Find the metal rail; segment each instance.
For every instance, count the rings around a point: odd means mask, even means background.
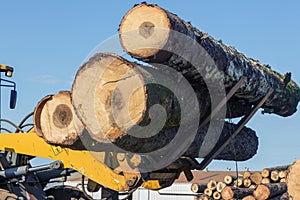
[[[222,152],[222,151],[231,141],[242,129],[248,121],[252,118],[259,108],[261,108],[261,107],[270,96],[273,93],[274,89],[271,89],[264,97],[250,112],[250,113],[242,118],[237,125],[238,128],[232,133],[234,134],[229,135],[222,140],[223,141],[218,142],[212,150],[202,161],[199,165],[199,170],[202,170],[206,168],[210,163],[218,154]]]

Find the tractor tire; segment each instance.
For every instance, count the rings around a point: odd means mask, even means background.
[[[64,185],[65,186],[57,186],[47,189],[45,192],[48,198],[50,196],[54,197],[55,200],[90,200],[94,198],[84,194],[81,190],[77,188],[72,186],[68,186]]]
[[[12,193],[7,190],[4,189],[0,189],[0,200],[16,200],[19,198],[14,194]]]

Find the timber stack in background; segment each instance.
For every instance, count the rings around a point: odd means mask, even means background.
[[[278,200],[299,199],[300,189],[299,183],[300,177],[300,159],[294,163],[290,165],[281,166],[266,168],[261,171],[245,171],[237,174],[239,176],[228,175],[224,176],[224,181],[218,181],[211,179],[207,184],[203,184],[193,183],[191,186],[191,192],[198,193],[197,200],[210,199],[220,199],[229,200],[233,199],[252,200],[250,199],[259,200],[264,200],[269,199],[274,200]]]

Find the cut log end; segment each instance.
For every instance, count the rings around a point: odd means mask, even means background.
[[[120,25],[119,33],[121,43],[124,49],[130,54],[134,56],[141,57],[148,57],[156,54],[166,43],[168,39],[168,35],[170,27],[170,22],[165,11],[157,6],[153,5],[141,4],[132,9],[124,16],[122,21]]]
[[[146,90],[144,86],[144,80],[139,71],[134,66],[134,64],[127,61],[121,57],[110,53],[99,53],[93,57],[79,69],[75,78],[72,88],[72,102],[76,110],[78,116],[94,139],[101,141],[102,138],[115,139],[123,135],[124,131],[142,121],[146,108]],[[96,110],[93,112],[89,112],[92,110]]]
[[[262,170],[261,174],[263,178],[268,178],[270,174],[270,170],[266,168]]]
[[[40,101],[35,109],[34,114],[34,124],[37,135],[43,137],[45,141],[52,144],[67,145],[72,145],[79,137],[82,132],[83,128],[82,124],[77,117],[71,103],[70,92],[64,91],[54,95],[49,95],[44,98]]]
[[[228,200],[233,198],[234,197],[234,193],[231,187],[227,186],[222,190],[221,194],[223,199]]]
[[[206,188],[206,185],[196,184],[198,183],[193,183],[191,186],[191,191],[195,193],[203,193]]]
[[[253,192],[255,198],[261,200],[267,200],[265,199],[269,198],[270,194],[270,192],[269,188],[265,185],[258,185],[255,191],[254,190],[254,194]]]
[[[287,184],[288,191],[287,191],[289,195],[293,198],[299,198],[300,190],[299,179],[300,181],[300,160],[297,160],[296,162],[291,165],[288,169],[288,173],[286,182]]]
[[[211,189],[207,188],[204,190],[204,194],[205,194],[210,197],[211,195],[212,197],[213,191]]]
[[[217,191],[216,190],[213,194],[213,198],[216,200],[221,199],[221,194]]]
[[[257,172],[253,172],[255,173],[252,173],[250,177],[251,181],[257,185],[261,184],[262,178],[261,173]]]
[[[226,183],[228,185],[232,183],[233,181],[232,177],[229,175],[228,175],[224,177],[224,183]]]
[[[256,200],[254,196],[250,195],[247,196],[242,199],[243,200]]]

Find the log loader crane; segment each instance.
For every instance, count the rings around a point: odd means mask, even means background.
[[[25,199],[31,200],[50,199],[88,199],[89,197],[75,187],[66,186],[62,186],[45,189],[48,183],[56,178],[68,176],[77,171],[68,168],[64,168],[62,161],[55,161],[49,164],[31,167],[29,160],[35,156],[35,153],[26,152],[27,144],[33,144],[40,145],[33,141],[33,143],[29,142],[30,138],[26,137],[24,141],[22,137],[23,135],[30,136],[27,132],[32,129],[32,124],[26,124],[26,122],[32,115],[32,113],[27,116],[17,125],[10,121],[9,120],[0,118],[0,125],[3,123],[7,124],[16,131],[12,131],[8,128],[0,126],[1,130],[0,139],[1,146],[0,157],[0,200]],[[0,87],[6,87],[13,88],[10,93],[10,108],[14,110],[17,98],[16,83],[10,80],[0,78],[1,83]],[[11,77],[13,73],[14,68],[0,63],[0,73],[5,73],[5,77]],[[20,151],[19,152],[19,147],[24,150]],[[10,138],[10,136],[15,136],[14,138]],[[18,138],[17,141],[13,139]],[[4,136],[9,136],[8,138]]]

